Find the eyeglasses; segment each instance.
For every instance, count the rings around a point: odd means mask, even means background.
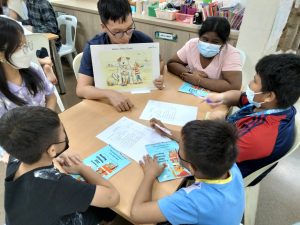
[[[136,29],[134,21],[132,21],[132,25],[131,25],[132,27],[125,31],[115,32],[117,33],[112,32],[105,24],[103,24],[108,30],[115,38],[119,39],[123,38],[123,37],[125,33],[129,36],[131,36],[135,29]]]
[[[33,50],[33,43],[31,42],[27,42],[21,45],[20,46],[20,47],[22,50],[24,54],[26,54],[31,51]]]
[[[184,159],[180,156],[179,149],[178,151],[178,156],[180,160],[188,163],[192,163],[191,162],[185,159]]]
[[[56,154],[54,157],[55,158],[62,154],[64,152],[69,148],[69,140],[66,132],[64,129],[65,136],[65,140],[63,141],[58,142],[50,144],[47,149],[52,145],[55,144],[67,143],[66,144],[64,148],[61,152]]]
[[[61,152],[56,154],[55,157],[55,158],[62,154],[64,152],[69,148],[69,140],[67,135],[66,134],[65,140],[60,142],[54,143],[52,144],[55,144],[66,143],[65,147]]]

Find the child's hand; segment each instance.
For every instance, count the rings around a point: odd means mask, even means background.
[[[42,65],[46,65],[53,66],[53,64],[51,59],[48,55],[48,57],[42,58],[38,58],[39,63]]]
[[[224,98],[223,93],[210,93],[206,96],[205,100],[207,103],[213,106],[216,106],[224,103]]]
[[[155,79],[153,82],[156,87],[160,90],[161,90],[165,87],[164,84],[164,79],[163,75],[160,75],[159,78]]]
[[[61,155],[61,156],[57,158],[57,160],[60,165],[64,169],[66,173],[71,174],[80,174],[82,170],[85,166],[82,162],[79,156],[77,155],[68,156],[66,155]]]
[[[163,136],[167,136],[167,137],[171,138],[172,134],[170,130],[167,128],[165,126],[161,121],[156,119],[157,118],[152,118],[150,121],[150,126],[157,132],[161,135]],[[161,129],[162,128],[164,129]]]
[[[161,174],[166,166],[166,165],[161,166],[161,165],[158,164],[157,158],[156,156],[153,158],[148,155],[147,155],[143,157],[143,161],[141,161],[139,162],[144,172],[145,176],[145,177],[154,179]]]

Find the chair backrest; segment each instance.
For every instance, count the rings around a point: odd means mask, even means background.
[[[256,171],[244,178],[244,184],[246,188],[252,181],[253,181],[262,174],[270,168],[279,161],[285,158],[295,151],[295,150],[299,149],[300,145],[300,119],[297,117],[295,117],[295,139],[293,145],[289,151],[282,157],[276,161]]]
[[[50,57],[50,50],[48,37],[43,34],[39,33],[33,33],[25,36],[28,44],[31,46],[34,52],[35,53],[43,47],[47,49],[49,55]],[[57,103],[62,113],[65,109],[65,108],[60,97],[60,96],[57,91],[56,86],[54,92],[55,94],[57,99]],[[33,60],[36,64],[40,65],[37,58],[35,54],[34,54],[35,56],[33,59]]]
[[[66,45],[70,45],[75,49],[76,32],[77,28],[77,19],[75,16],[69,15],[61,15],[57,18],[58,26],[60,29],[62,25],[64,25],[66,26],[65,30],[66,28]],[[73,33],[73,29],[74,31],[74,36]]]
[[[246,56],[245,52],[237,48],[238,52],[239,51],[241,59],[242,64],[242,68],[244,65],[246,60]]]
[[[76,56],[73,61],[73,69],[76,79],[78,78],[79,69],[81,61],[83,54],[83,52],[82,52],[77,55]]]
[[[49,55],[50,57],[50,52],[49,41],[46,35],[45,35],[41,33],[32,33],[25,36],[28,44],[32,47],[33,51],[35,52],[43,47],[47,49]],[[39,64],[37,57],[34,57],[34,62],[38,64]]]

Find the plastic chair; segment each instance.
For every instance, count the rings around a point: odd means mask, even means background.
[[[278,160],[256,171],[244,178],[245,189],[246,203],[244,217],[244,225],[253,225],[255,224],[255,220],[258,201],[260,187],[260,183],[257,184],[253,186],[247,186],[258,177],[269,169],[277,163],[291,154],[298,149],[299,149],[300,145],[300,119],[296,117],[295,120],[295,139],[293,145],[289,151],[282,157]]]
[[[75,16],[69,15],[61,15],[57,18],[58,26],[61,30],[61,26],[65,25],[65,33],[66,43],[62,45],[58,53],[60,57],[65,56],[66,56],[70,66],[72,66],[73,58],[73,52],[76,56],[77,52],[75,46],[76,35],[77,25],[77,19]],[[74,36],[73,33],[73,29],[74,31]]]
[[[28,43],[32,48],[34,52],[35,52],[43,47],[47,49],[48,53],[50,53],[49,46],[49,42],[47,36],[43,35],[45,34],[37,33],[33,33],[25,36]],[[57,103],[61,111],[61,112],[65,111],[65,108],[63,104],[59,94],[56,87],[55,86],[54,93],[57,99]],[[33,61],[37,64],[39,64],[37,57],[34,57]]]
[[[82,52],[77,55],[76,56],[73,61],[73,69],[76,79],[78,79],[79,69],[81,61],[83,54]]]

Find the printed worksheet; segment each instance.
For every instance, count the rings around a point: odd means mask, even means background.
[[[146,150],[145,145],[150,144],[170,141],[170,138],[164,137],[159,134],[153,129],[137,122],[126,117],[122,117],[122,118],[103,131],[97,135],[97,138],[105,142],[124,154],[137,161],[141,160],[143,156],[147,154]]]
[[[140,119],[149,120],[152,118],[155,118],[160,120],[164,123],[180,126],[184,125],[188,122],[197,118],[197,114],[198,108],[193,106],[184,105],[165,102],[152,100],[149,100],[147,104],[140,117]]]
[[[111,146],[108,145],[83,160],[83,163],[87,165],[93,169],[95,171],[100,174],[106,179],[108,179],[115,174],[125,167],[130,164],[130,160],[125,156],[116,150]],[[79,175],[73,175],[74,178],[78,180],[85,180]]]
[[[188,176],[191,176],[191,173],[185,168],[180,164],[180,160],[178,156],[178,152],[179,148],[178,143],[174,141],[169,141],[171,142],[160,143],[148,145],[147,144],[146,148],[150,156],[152,157],[156,156],[158,158],[158,162],[160,165],[165,164],[166,166],[162,174],[158,177],[158,181],[161,182],[180,178]]]

